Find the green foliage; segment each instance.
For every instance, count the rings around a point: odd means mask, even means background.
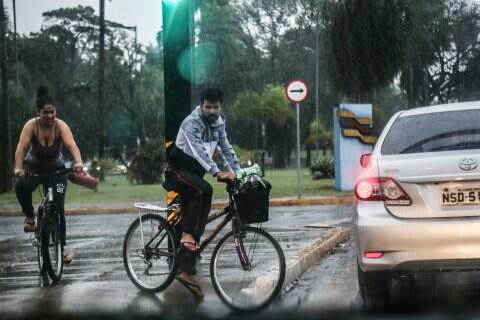
[[[337,3],[332,20],[329,38],[331,46],[330,62],[330,74],[338,86],[350,97],[356,102],[369,102],[375,89],[388,85],[401,68],[403,61],[406,35],[402,31],[404,30],[400,2],[392,1],[345,0]]]
[[[480,17],[480,7],[468,0],[442,0],[440,1],[409,1],[405,3],[405,13],[407,37],[405,63],[402,71],[401,84],[408,94],[408,105],[412,107],[462,100],[471,100],[480,98],[478,87],[480,77],[478,75],[478,46],[479,42],[477,21]]]
[[[333,149],[333,132],[331,129],[327,129],[323,123],[314,121],[309,124],[307,139],[306,137],[304,144],[308,149],[313,149],[318,144],[326,152],[327,149]]]
[[[199,34],[199,43],[196,49],[201,51],[204,48],[208,48],[207,52],[212,52],[207,56],[203,55],[203,60],[197,60],[195,72],[197,76],[203,74],[204,78],[195,80],[211,85],[225,87],[226,102],[230,101],[240,92],[256,84],[258,80],[255,70],[260,62],[260,52],[254,47],[254,43],[247,33],[244,32],[241,22],[240,12],[236,10],[233,5],[234,1],[226,0],[221,1],[215,0],[202,0],[199,5],[202,17],[198,24]],[[215,61],[205,61],[211,59]]]
[[[255,150],[249,150],[242,148],[237,145],[234,145],[233,147],[236,153],[242,167],[247,166],[249,161],[254,163],[255,159],[255,154],[259,151]]]
[[[319,160],[315,160],[310,168],[311,173],[312,175],[312,179],[316,180],[321,179],[330,178],[334,178],[334,160],[332,157],[328,156],[324,156]]]
[[[263,144],[262,142],[261,131],[262,123],[265,127],[265,149],[272,153],[274,167],[281,168],[285,167],[288,163],[289,155],[292,148],[294,135],[295,115],[294,111],[290,108],[282,86],[270,84],[265,87],[261,93],[257,93],[253,91],[246,91],[240,94],[235,101],[227,119],[232,119],[233,124],[233,128],[230,129],[236,142],[242,147],[249,150],[258,149],[262,149]]]
[[[128,167],[128,178],[132,184],[134,181],[138,184],[147,184],[158,183],[162,181],[162,174],[166,159],[165,154],[165,150],[163,140],[159,139],[154,139],[147,141],[145,145],[139,149]]]
[[[99,18],[92,7],[77,6],[72,8],[61,8],[44,13],[45,20],[41,30],[28,36],[18,37],[18,47],[20,79],[20,97],[25,97],[22,106],[28,108],[31,116],[35,115],[34,104],[36,87],[41,84],[47,84],[57,103],[58,116],[70,126],[84,158],[93,157],[97,152],[97,129],[98,25]],[[106,22],[106,72],[104,110],[109,110],[104,115],[107,138],[107,156],[118,158],[123,149],[131,150],[136,147],[137,136],[143,142],[148,138],[163,138],[162,126],[163,112],[163,75],[160,53],[157,48],[148,48],[145,53],[140,46],[135,47],[133,33],[127,33],[120,24]],[[16,128],[23,126],[25,119],[16,117]],[[17,141],[19,133],[18,128],[13,135]]]

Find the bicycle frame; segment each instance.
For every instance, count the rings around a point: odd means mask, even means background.
[[[224,216],[224,218],[207,237],[207,238],[200,243],[200,248],[196,251],[200,254],[213,240],[230,221],[232,222],[232,230],[235,235],[235,246],[243,268],[247,271],[251,266],[248,256],[246,253],[242,242],[238,240],[242,225],[243,225],[239,216],[234,199],[236,188],[234,187],[228,188],[229,194],[229,204],[219,211],[208,216],[207,223],[208,224]],[[167,212],[167,221],[170,225],[174,226],[180,222],[181,216],[177,210],[180,206],[178,204],[174,204],[165,209],[163,212]],[[142,240],[142,245],[144,249],[149,248],[152,243],[155,242],[161,231],[160,231],[145,244],[144,242],[143,229],[141,219],[141,215],[139,215],[140,223],[140,229]],[[166,234],[161,237],[153,248],[157,249],[167,235]],[[172,256],[172,252],[165,253],[155,252],[158,254],[169,257]],[[154,252],[144,252],[145,255],[150,255]]]

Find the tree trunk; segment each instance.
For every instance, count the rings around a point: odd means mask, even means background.
[[[0,192],[11,190],[12,184],[12,144],[10,110],[9,106],[8,93],[7,62],[7,47],[6,38],[7,24],[3,0],[0,0],[0,59],[1,81],[1,86],[2,90],[1,95],[1,108],[3,116],[3,123],[2,125],[4,134],[2,134],[3,155],[2,153],[3,160],[2,177],[0,184]]]
[[[309,147],[307,147],[306,152],[306,167],[310,167],[311,165],[311,148]]]

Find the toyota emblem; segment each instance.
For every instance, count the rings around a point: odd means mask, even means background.
[[[461,160],[460,160],[458,165],[461,170],[466,171],[470,171],[475,170],[478,166],[478,162],[476,159],[470,158],[465,158]]]

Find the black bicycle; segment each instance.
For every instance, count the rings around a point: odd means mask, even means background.
[[[253,227],[243,223],[235,201],[240,189],[242,180],[238,179],[227,185],[229,204],[223,209],[209,216],[207,224],[221,217],[225,217],[200,245],[199,254],[203,251],[227,224],[231,224],[231,231],[227,232],[217,243],[212,255],[210,265],[210,273],[213,286],[216,292],[223,302],[232,308],[239,311],[252,311],[262,309],[272,302],[282,289],[285,276],[285,259],[283,251],[278,243],[268,232],[258,227]],[[129,227],[124,240],[123,253],[124,262],[127,273],[132,282],[141,290],[152,292],[158,292],[167,288],[176,277],[180,257],[179,250],[179,243],[180,237],[175,230],[175,226],[181,219],[180,211],[181,207],[177,202],[165,208],[149,204],[134,204],[139,210],[139,216]]]
[[[32,236],[32,245],[37,248],[37,257],[40,273],[43,275],[48,274],[52,281],[56,282],[60,280],[62,275],[64,263],[63,258],[64,249],[62,244],[61,233],[61,219],[60,214],[56,205],[53,201],[53,189],[51,185],[52,178],[61,175],[65,175],[73,173],[73,168],[68,168],[45,174],[31,174],[28,176],[38,178],[41,184],[43,189],[40,193],[41,197],[41,202],[38,208],[37,217],[37,227]]]

